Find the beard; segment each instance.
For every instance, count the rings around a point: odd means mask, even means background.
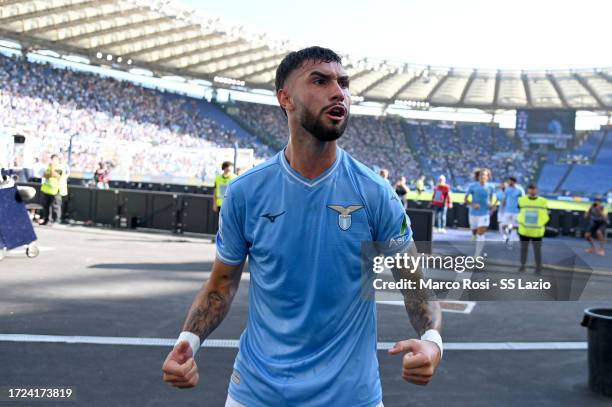
[[[325,119],[323,111],[317,116],[309,111],[305,107],[299,117],[300,125],[317,139],[322,142],[329,142],[334,141],[340,138],[348,125],[349,115],[347,110],[346,116],[341,123],[329,126],[325,124],[324,119]]]

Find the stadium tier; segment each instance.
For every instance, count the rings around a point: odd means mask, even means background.
[[[538,185],[542,192],[551,193],[556,191],[563,177],[567,174],[570,164],[550,164],[546,163],[543,167],[540,174]]]
[[[232,147],[252,148],[258,156],[265,158],[273,152],[256,137],[246,131],[216,107],[205,101],[144,88],[129,82],[100,77],[96,75],[57,69],[20,58],[0,56],[0,109],[3,119],[2,126],[27,135],[34,135],[38,141],[33,147],[32,155],[45,162],[52,153],[67,153],[70,147],[70,164],[73,172],[92,172],[100,160],[109,161],[117,172],[142,175],[202,178],[203,158],[196,149],[204,147]]]
[[[266,159],[285,145],[288,139],[286,118],[278,106],[234,101],[222,105],[171,93],[145,88],[132,83],[30,62],[23,58],[0,56],[0,110],[3,116],[3,126],[25,134],[35,134],[38,140],[32,153],[44,163],[53,152],[69,154],[71,169],[75,173],[91,174],[100,160],[111,163],[115,177],[122,173],[121,179],[128,180],[144,175],[179,179],[210,179],[216,170],[207,165],[208,156],[200,153],[206,147],[252,148],[258,160]],[[408,120],[395,117],[381,117],[353,115],[340,145],[357,158],[374,169],[387,168],[393,181],[404,175],[410,181],[424,174],[430,183],[443,173],[458,191],[471,181],[473,169],[482,166],[491,168],[495,182],[513,174],[522,184],[531,181],[538,173],[539,155],[498,127],[484,124]],[[594,173],[609,174],[612,137],[601,131],[587,136],[577,148],[550,154],[538,177],[540,187],[547,192],[574,191],[589,194],[604,194],[612,183],[605,175],[595,182],[583,182]],[[565,161],[575,162],[576,157],[584,157],[591,161],[585,166],[561,163]]]
[[[593,152],[592,164],[573,164],[571,170],[560,187],[561,190],[570,193],[580,193],[592,195],[598,194],[602,194],[610,190],[612,185],[612,131],[608,130],[607,132],[598,132],[595,139],[600,141]]]

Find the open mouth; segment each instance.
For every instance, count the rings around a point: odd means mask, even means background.
[[[327,110],[326,112],[327,116],[334,120],[341,120],[345,117],[346,113],[346,109],[341,105],[335,105]]]

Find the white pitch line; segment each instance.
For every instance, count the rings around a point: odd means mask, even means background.
[[[166,347],[173,346],[177,339],[159,338],[117,337],[83,336],[36,335],[21,334],[0,334],[0,342],[18,342],[84,344],[115,345],[152,346],[161,346]],[[507,350],[521,351],[530,350],[587,350],[587,342],[444,342],[444,350],[488,350],[492,351]],[[221,339],[207,339],[201,346],[207,348],[238,348],[239,340]],[[378,342],[377,350],[388,350],[394,346],[394,342]]]

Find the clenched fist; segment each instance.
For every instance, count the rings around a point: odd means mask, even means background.
[[[409,382],[420,385],[426,385],[430,382],[441,359],[441,352],[439,347],[433,342],[425,340],[410,339],[410,340],[401,341],[396,343],[393,348],[388,351],[393,355],[404,353],[402,361],[402,377]]]
[[[174,347],[165,360],[162,367],[163,375],[163,380],[175,387],[182,388],[191,388],[197,385],[199,380],[198,368],[194,359],[192,350],[187,341],[182,341]]]

